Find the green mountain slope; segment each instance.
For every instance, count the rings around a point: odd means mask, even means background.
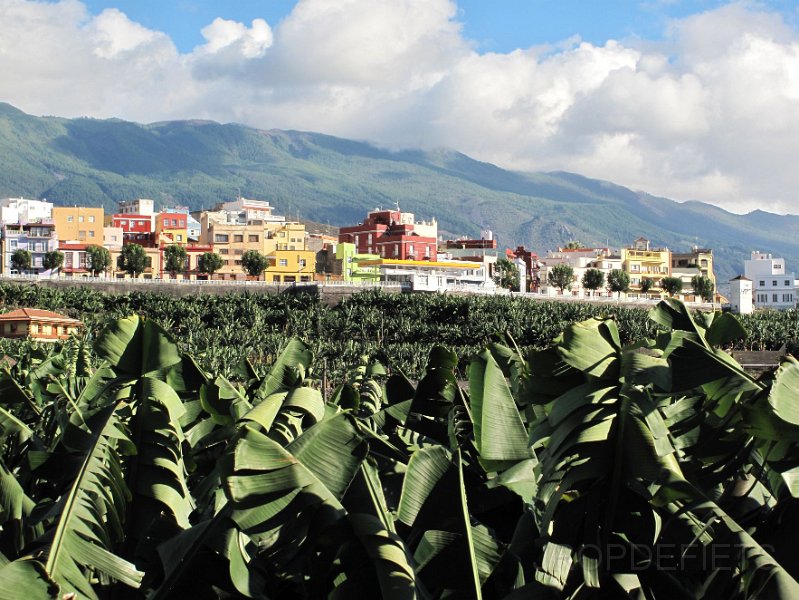
[[[239,125],[199,121],[177,121],[142,125],[118,120],[70,119],[31,116],[0,102],[0,196],[44,197],[58,204],[102,205],[112,210],[118,200],[145,196],[167,205],[182,204],[197,210],[240,195],[269,200],[280,213],[335,225],[355,224],[372,208],[398,205],[422,219],[436,218],[443,234],[477,236],[481,228],[492,228],[503,246],[525,245],[542,252],[574,239],[590,244],[620,246],[643,234],[656,245],[684,251],[694,244],[712,247],[717,255],[718,274],[723,281],[741,271],[744,259],[753,248],[785,256],[790,267],[799,271],[799,217],[774,215],[758,211],[742,217],[700,202],[679,203],[570,173],[514,173],[452,151],[389,151],[369,144],[312,133],[274,130],[263,131]]]

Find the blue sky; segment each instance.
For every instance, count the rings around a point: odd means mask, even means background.
[[[798,215],[799,160],[799,5],[785,0],[243,0],[0,0],[0,99],[32,114],[71,117],[118,118],[144,123],[174,119],[201,119],[241,123],[261,129],[296,129],[367,141],[389,148],[450,148],[502,167],[522,171],[571,171],[678,200],[703,200],[741,213],[757,208]]]
[[[505,52],[540,44],[555,44],[575,35],[594,44],[602,44],[609,39],[640,38],[650,40],[661,39],[669,21],[727,4],[720,0],[615,0],[602,2],[598,0],[458,0],[459,19],[463,24],[465,37],[475,42],[481,51]],[[85,4],[96,14],[107,8],[116,8],[147,27],[168,33],[181,52],[188,52],[203,42],[201,29],[218,17],[248,23],[257,18],[263,18],[273,27],[291,12],[297,0],[86,0]],[[798,3],[787,0],[771,0],[757,3],[780,11],[786,19],[795,22],[799,16]]]

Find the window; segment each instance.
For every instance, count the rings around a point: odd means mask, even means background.
[[[91,238],[95,237],[95,231],[93,230],[89,230],[88,233],[89,237]]]
[[[88,218],[88,222],[90,223],[94,223],[95,221],[95,216],[89,216]]]
[[[214,242],[217,243],[228,243],[229,241],[229,236],[226,234],[215,234],[214,238]]]
[[[249,235],[248,237],[248,241],[251,242],[258,242],[259,240],[259,235]]]
[[[301,258],[300,260],[299,258],[299,265],[302,269],[303,268],[306,266],[306,260]]]
[[[67,216],[67,222],[71,222],[70,223],[74,221],[74,217],[72,216]]]
[[[179,228],[180,227],[184,227],[185,225],[185,220],[182,219],[178,221]]]
[[[272,281],[275,282],[280,282],[280,275],[273,275]]]
[[[223,255],[227,255],[229,252],[230,251],[226,248],[221,248],[223,249],[219,249],[219,254]]]
[[[287,259],[279,259],[279,266],[283,267],[287,267],[288,266],[288,262]]]
[[[764,280],[760,280],[759,282],[759,286],[761,287],[765,287],[765,282]]]
[[[180,234],[179,233],[176,237],[178,242],[182,242],[183,240],[183,236]]]
[[[777,303],[778,301],[778,294],[772,294],[772,302]]]
[[[786,286],[790,286],[790,282],[789,280],[785,280],[785,281],[784,285]]]
[[[240,243],[244,241],[244,237],[243,234],[238,234],[234,235],[234,242],[236,242]]]
[[[772,286],[775,287],[779,284],[778,283],[777,280],[773,280],[772,282]]]
[[[152,268],[152,257],[146,257],[146,261],[145,264],[146,268]]]
[[[78,233],[78,237],[81,238],[85,238],[86,236],[86,231],[84,230],[80,230]]]
[[[234,255],[238,255],[239,256],[243,255],[243,250],[241,249],[234,249]]]
[[[78,218],[78,222],[82,223],[83,221],[84,223],[84,218],[83,216],[79,216]]]

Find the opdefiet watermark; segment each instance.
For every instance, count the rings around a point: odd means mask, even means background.
[[[747,554],[752,552],[773,554],[773,547],[768,545],[750,546],[743,544],[731,544],[721,543],[705,545],[691,544],[663,543],[652,546],[637,544],[611,543],[604,545],[585,544],[581,547],[579,553],[580,557],[601,563],[609,570],[617,572],[630,572],[654,569],[664,571],[702,571],[738,568],[747,559]]]

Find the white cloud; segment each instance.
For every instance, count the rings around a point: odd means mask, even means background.
[[[664,42],[609,41],[601,46],[569,39],[552,48],[528,47],[507,53],[481,53],[463,35],[454,0],[300,0],[290,15],[276,26],[257,18],[249,25],[219,18],[201,30],[206,42],[187,54],[180,54],[166,34],[147,29],[113,8],[93,17],[78,0],[48,3],[19,0],[0,0],[0,98],[34,114],[113,116],[145,122],[173,118],[202,118],[242,122],[258,127],[313,130],[395,146],[450,147],[506,167],[530,170],[570,170],[678,199],[703,199],[739,211],[762,206],[777,211],[799,213],[793,191],[799,188],[799,172],[792,163],[799,154],[799,33],[776,14],[749,3],[735,3],[673,22]]]

